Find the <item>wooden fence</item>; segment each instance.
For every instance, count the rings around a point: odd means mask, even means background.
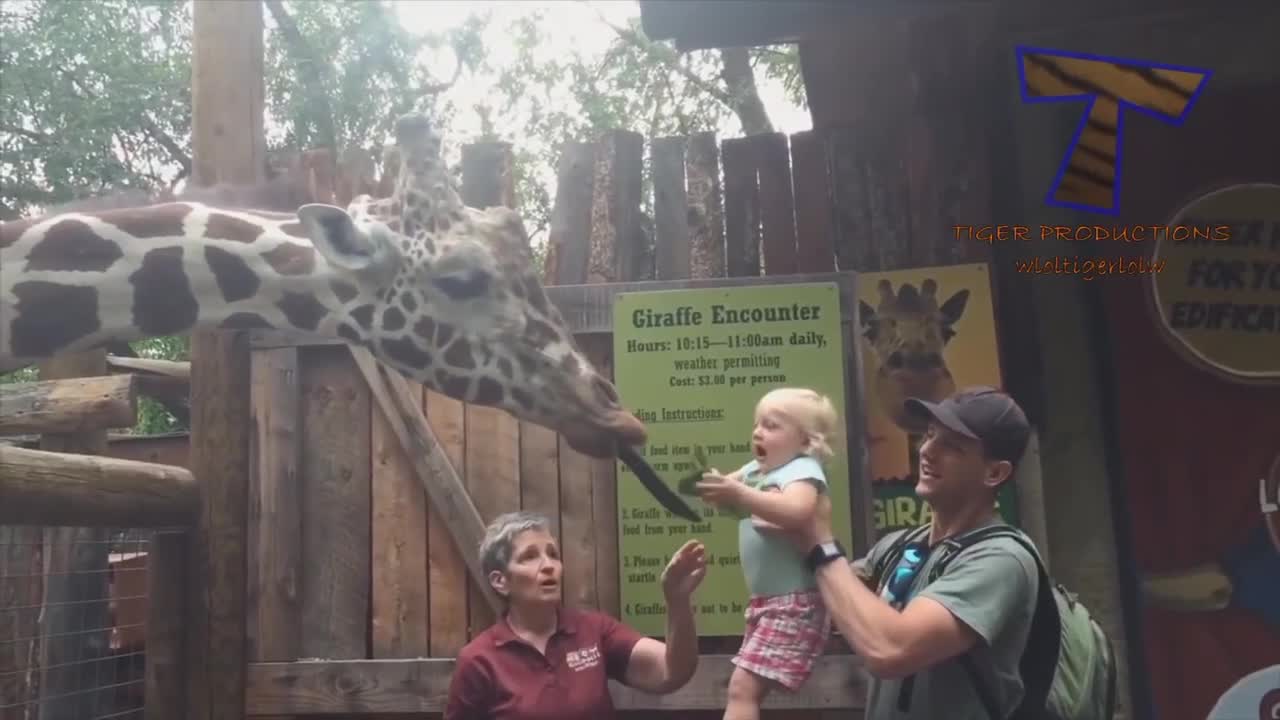
[[[144,374],[109,374],[102,350],[57,358],[41,366],[41,381],[0,387],[0,436],[36,435],[32,441],[0,444],[0,630],[0,716],[48,720],[64,717],[121,717],[168,718],[182,715],[180,677],[185,576],[186,530],[195,521],[199,499],[195,478],[179,464],[158,464],[159,457],[129,458],[129,451],[111,458],[105,429],[135,426],[137,396],[154,382]],[[147,552],[113,556],[110,528],[131,528],[138,539],[125,543],[125,549],[146,547]],[[135,677],[144,645],[146,666],[142,678]],[[166,458],[185,462],[185,453],[165,453]]]
[[[422,492],[432,468],[407,447],[420,442],[414,428],[430,429],[454,467],[482,522],[516,508],[536,509],[551,517],[563,551],[565,604],[620,614],[615,464],[578,454],[554,433],[490,408],[467,405],[398,379],[391,384],[341,344],[305,344],[275,332],[252,334],[252,410],[256,463],[250,483],[247,713],[260,716],[440,711],[454,657],[465,642],[496,620],[485,591],[467,574],[475,547],[458,548],[449,524],[470,508],[443,511]],[[813,133],[764,135],[718,142],[712,134],[655,140],[649,152],[655,191],[653,238],[641,231],[641,175],[646,142],[634,132],[610,131],[590,142],[570,143],[561,154],[544,277],[550,296],[564,311],[583,349],[607,376],[613,376],[607,306],[591,307],[589,289],[600,283],[833,272],[836,268],[827,140]],[[625,710],[697,710],[718,718],[738,638],[703,638],[698,676],[682,691],[661,699],[615,687],[616,702]],[[805,691],[768,701],[794,718],[801,709],[861,708],[866,687],[856,659],[837,637]],[[494,143],[464,147],[461,195],[468,205],[515,204],[511,147]],[[866,495],[856,508],[855,525],[871,528]],[[315,195],[345,202],[345,191],[313,188]],[[336,181],[335,186],[361,192],[360,182]],[[388,187],[362,171],[368,189]],[[298,164],[326,166],[313,155]],[[862,378],[848,377],[849,388],[860,388]],[[342,177],[322,170],[308,177]]]

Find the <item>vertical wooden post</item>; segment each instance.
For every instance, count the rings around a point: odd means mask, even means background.
[[[187,662],[188,671],[186,719],[192,720],[226,720],[243,718],[246,663],[246,619],[248,480],[250,476],[250,357],[246,331],[204,331],[192,335],[191,406],[191,470],[201,482],[202,511],[190,543]],[[193,115],[193,181],[198,184],[259,181],[265,164],[265,140],[263,132],[263,25],[261,1],[226,2],[195,0],[193,11],[192,111]]]
[[[182,716],[185,705],[185,673],[186,651],[184,625],[187,603],[186,562],[189,551],[189,531],[156,531],[150,544],[147,573],[147,616],[145,632],[145,699],[144,720],[164,720]]]
[[[117,709],[109,705],[112,691],[100,692],[100,662],[104,662],[108,648],[108,530],[100,528],[53,527],[45,530],[43,554],[46,585],[40,622],[42,639],[40,697],[40,718],[91,717],[113,713]],[[106,373],[105,350],[97,350],[60,356],[40,365],[40,378],[46,380],[102,375]],[[106,450],[106,430],[67,434],[46,434],[41,439],[40,449],[66,453],[104,455]]]
[[[483,521],[487,523],[499,515],[520,507],[520,443],[521,423],[508,413],[496,408],[467,404],[465,408],[465,481]],[[511,144],[503,142],[482,142],[462,147],[462,181],[459,195],[466,205],[477,208],[500,206],[514,208],[516,204],[514,156]],[[491,625],[497,618],[473,583],[468,583],[471,632],[473,636]],[[478,548],[460,548],[463,553],[476,553]]]

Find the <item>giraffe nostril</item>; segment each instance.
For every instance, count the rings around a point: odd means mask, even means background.
[[[620,399],[613,385],[603,378],[597,375],[593,378],[593,383],[596,393],[606,405],[619,405]]]

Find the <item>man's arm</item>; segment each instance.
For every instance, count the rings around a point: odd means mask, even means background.
[[[906,676],[969,650],[978,642],[989,644],[1014,618],[1029,622],[1033,612],[1038,573],[1031,558],[1019,548],[1016,552],[993,543],[973,546],[954,559],[941,577],[924,587],[900,613],[866,587],[847,563],[833,562],[819,569],[815,575],[834,622],[857,652],[865,656],[870,671],[885,678]]]
[[[879,598],[855,572],[848,562],[836,561],[819,568],[815,574],[818,586],[833,623],[855,652],[863,658],[869,671],[878,677],[893,678],[906,676],[968,650],[979,640],[978,634],[962,623],[936,600],[916,597],[901,613]]]

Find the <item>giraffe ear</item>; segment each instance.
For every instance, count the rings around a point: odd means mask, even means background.
[[[372,222],[357,224],[345,209],[326,204],[307,204],[298,208],[297,215],[313,244],[329,264],[341,270],[360,274],[385,271],[395,262],[395,250],[390,237],[390,230],[379,223]]]

